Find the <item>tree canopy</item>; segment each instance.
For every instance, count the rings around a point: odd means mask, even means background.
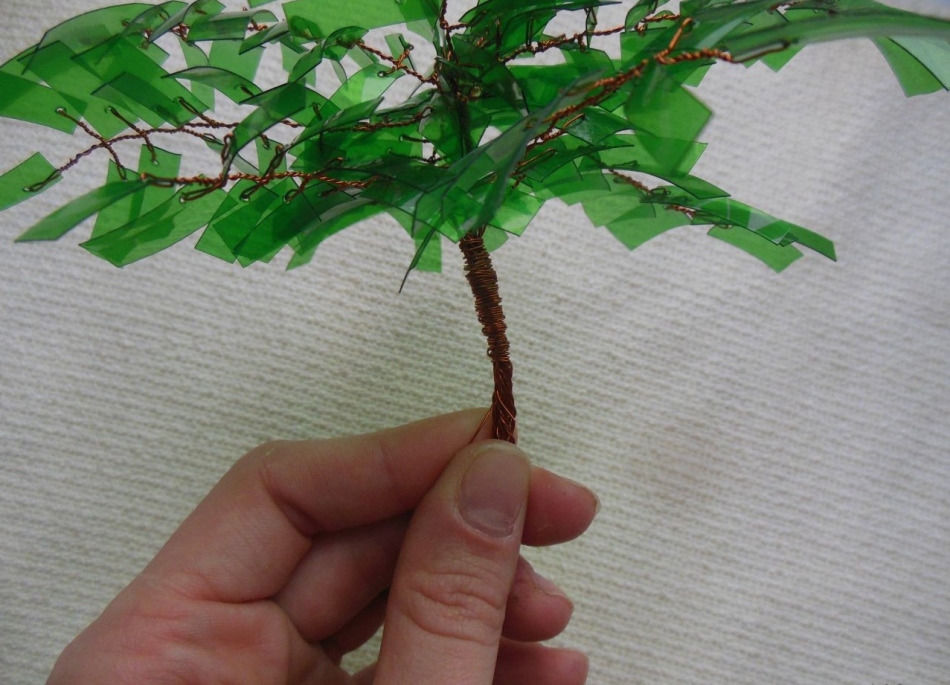
[[[908,95],[933,92],[950,86],[950,22],[887,7],[872,0],[686,0],[674,12],[658,0],[625,3],[626,16],[617,26],[598,21],[609,0],[481,0],[451,18],[448,3],[436,0],[250,1],[247,11],[229,11],[219,0],[123,4],[83,14],[48,31],[38,43],[0,66],[0,115],[90,137],[89,144],[67,159],[50,161],[38,152],[0,177],[0,210],[27,199],[58,182],[72,166],[108,161],[102,186],[69,202],[22,234],[19,241],[56,240],[91,216],[96,221],[84,248],[120,267],[148,256],[201,231],[196,249],[241,265],[268,260],[289,247],[291,268],[308,263],[323,240],[373,215],[388,213],[417,244],[412,268],[439,270],[442,236],[455,242],[477,231],[491,250],[524,231],[546,200],[582,205],[587,216],[631,249],[675,227],[698,225],[780,271],[801,256],[801,245],[834,260],[834,245],[823,236],[743,203],[691,172],[706,147],[699,137],[713,113],[692,91],[715,63],[763,63],[778,70],[811,42],[867,36],[879,47]],[[208,157],[206,173],[183,176],[182,153],[166,149],[172,137],[195,139],[194,153]],[[284,77],[280,83],[264,84],[258,70],[266,51],[279,51]],[[563,34],[552,29],[565,16],[573,18],[577,31]]]

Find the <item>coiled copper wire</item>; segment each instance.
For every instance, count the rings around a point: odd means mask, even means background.
[[[465,273],[474,296],[476,312],[488,345],[488,356],[492,360],[494,376],[494,390],[491,409],[492,425],[492,436],[497,439],[515,443],[516,411],[513,394],[512,365],[509,356],[509,345],[506,333],[506,326],[498,288],[497,276],[480,234],[469,234],[460,241],[459,245],[465,259]]]

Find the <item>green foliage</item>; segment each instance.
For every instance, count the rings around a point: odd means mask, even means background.
[[[232,12],[215,0],[118,5],[79,16],[49,31],[40,42],[0,67],[0,114],[71,133],[81,127],[92,145],[57,167],[38,153],[0,177],[0,210],[49,188],[91,152],[110,160],[103,186],[69,203],[21,235],[20,241],[55,240],[89,217],[98,216],[85,249],[120,266],[141,259],[202,230],[197,249],[242,265],[268,260],[288,246],[293,252],[290,267],[306,264],[323,240],[373,215],[388,213],[417,244],[413,268],[439,269],[440,235],[454,242],[475,231],[494,247],[523,232],[544,202],[555,198],[581,206],[592,222],[605,227],[630,249],[679,225],[711,225],[710,235],[735,245],[779,271],[799,257],[801,245],[834,259],[834,248],[827,239],[736,201],[719,188],[690,174],[705,146],[698,140],[712,113],[692,91],[712,64],[761,61],[777,70],[809,43],[860,36],[873,38],[909,96],[950,87],[950,23],[898,10],[867,0],[685,0],[675,14],[657,0],[631,2],[622,26],[600,26],[597,10],[609,0],[481,0],[451,23],[440,0],[256,0],[244,11]],[[211,154],[204,176],[182,177],[179,156],[159,148],[160,140],[174,136],[197,140],[190,154]],[[258,66],[267,50],[280,51],[287,77],[280,84],[259,81]],[[555,35],[550,27],[561,14],[575,18],[576,34]],[[135,170],[122,162],[130,145],[140,149]],[[168,71],[170,51],[177,51],[188,68]],[[402,86],[403,99],[390,95],[397,82]]]

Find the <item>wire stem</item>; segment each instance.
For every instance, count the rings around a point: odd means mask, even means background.
[[[507,338],[505,321],[498,289],[497,275],[479,232],[466,235],[459,244],[465,259],[465,270],[475,301],[476,312],[488,345],[488,356],[492,360],[494,376],[494,390],[491,409],[493,438],[515,443],[516,412],[513,390],[512,365],[509,356],[509,344]]]

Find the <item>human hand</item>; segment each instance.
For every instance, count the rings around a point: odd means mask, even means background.
[[[531,465],[517,448],[495,441],[469,443],[483,415],[469,410],[365,436],[328,440],[263,445],[239,461],[177,530],[152,562],[60,656],[47,685],[209,685],[213,684],[298,685],[579,685],[586,680],[587,663],[583,653],[538,644],[562,632],[570,617],[572,604],[553,584],[537,575],[519,555],[520,544],[549,545],[572,539],[587,529],[596,512],[596,499],[587,489]],[[386,618],[378,663],[351,676],[340,667],[340,659],[374,634]]]

